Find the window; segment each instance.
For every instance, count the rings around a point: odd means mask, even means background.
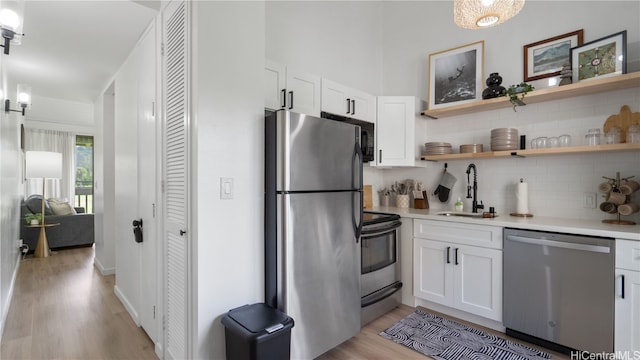
[[[75,184],[75,196],[74,207],[84,207],[87,213],[93,213],[93,182],[94,184],[93,159],[94,141],[93,136],[77,135],[76,137],[75,154],[75,165],[76,169]]]

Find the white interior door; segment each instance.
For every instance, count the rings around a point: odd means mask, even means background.
[[[158,178],[157,165],[157,127],[155,106],[156,86],[156,69],[155,65],[156,53],[156,45],[155,26],[151,25],[139,46],[138,110],[138,140],[137,144],[138,174],[138,215],[143,221],[143,241],[141,245],[140,296],[141,302],[140,323],[155,344],[158,340],[158,324],[156,316],[158,287],[157,276],[158,240],[156,215],[157,193],[156,183]]]
[[[187,1],[173,1],[163,11],[163,40],[164,44],[163,65],[163,103],[165,107],[163,130],[163,176],[164,182],[163,201],[164,207],[163,216],[164,266],[165,296],[164,300],[165,332],[165,358],[170,359],[179,359],[190,358],[189,308],[190,276],[189,267],[190,235],[187,231],[188,219],[188,169],[189,160],[188,153],[188,91],[188,58]]]

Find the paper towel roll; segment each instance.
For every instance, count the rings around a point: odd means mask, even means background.
[[[529,214],[528,201],[528,184],[521,179],[521,182],[517,184],[516,195],[517,201],[516,212],[519,214]]]

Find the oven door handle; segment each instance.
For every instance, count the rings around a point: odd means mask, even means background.
[[[363,308],[372,305],[385,299],[391,296],[401,289],[403,285],[402,282],[397,282],[373,294],[371,294],[362,298],[361,307]]]
[[[401,226],[401,221],[397,220],[394,220],[390,225],[386,226],[383,228],[376,228],[372,230],[368,230],[367,231],[366,226],[362,228],[361,234],[364,238],[364,236],[369,237],[374,237],[395,231]]]

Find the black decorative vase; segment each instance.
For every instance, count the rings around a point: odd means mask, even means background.
[[[487,78],[486,82],[487,88],[483,91],[482,96],[483,99],[489,99],[498,97],[502,95],[505,90],[505,88],[501,85],[502,81],[502,77],[497,73],[491,73],[489,77]]]

